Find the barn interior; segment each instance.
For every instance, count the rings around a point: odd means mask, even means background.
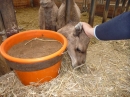
[[[70,58],[65,51],[62,62],[60,71],[58,76],[52,80],[48,82],[42,83],[38,86],[30,85],[26,86],[22,84],[15,74],[13,70],[8,66],[3,56],[0,53],[0,97],[130,97],[130,40],[123,40],[105,41],[101,41],[93,37],[90,41],[87,51],[86,63],[82,66],[76,70],[72,67]],[[129,4],[130,6],[130,0],[75,0],[76,3],[80,9],[81,13],[80,21],[89,23],[93,27],[101,24],[108,21],[116,16],[117,16],[126,11],[130,11]],[[7,0],[13,2],[15,13],[13,13],[17,16],[13,18],[15,18],[20,32],[24,31],[31,30],[39,29],[38,18],[38,13],[40,5],[38,0]],[[56,4],[59,8],[63,0],[54,0]],[[0,45],[3,41],[2,33],[0,34]],[[106,6],[107,1],[110,1],[109,8],[108,10]],[[2,24],[0,24],[0,33],[2,32],[3,28]],[[0,0],[0,4],[4,1]],[[8,12],[6,16],[8,18]],[[0,7],[1,9],[4,10]]]

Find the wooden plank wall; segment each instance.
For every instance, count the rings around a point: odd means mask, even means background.
[[[31,0],[17,0],[13,0],[15,8],[16,7],[27,7],[31,6]],[[99,16],[103,16],[104,6],[105,2],[104,4],[97,4],[96,9],[96,10],[95,14]],[[83,4],[84,0],[75,0],[75,1],[79,7],[81,11],[82,13],[83,11]],[[110,6],[108,14],[108,17],[112,17],[113,11],[114,10],[114,6]],[[32,0],[33,1],[33,5],[34,7],[39,6],[39,1],[41,0]],[[61,5],[61,1],[63,0],[54,0],[57,6],[59,7]],[[87,0],[88,10],[89,12],[91,0]],[[111,0],[111,2],[115,2],[117,0]],[[119,14],[120,8],[118,9],[118,13],[117,16]]]
[[[26,7],[31,5],[31,4],[30,0],[13,0],[14,7]]]
[[[15,7],[27,7],[31,6],[31,0],[17,0],[13,0],[14,6]],[[75,1],[79,7],[80,9],[81,10],[82,10],[83,0],[75,0]],[[36,7],[37,6],[39,6],[39,1],[41,0],[32,0],[33,1],[33,5]],[[61,5],[61,1],[63,0],[54,0],[57,6],[59,7]]]
[[[61,1],[63,0],[54,0],[57,6],[59,7],[61,5]],[[39,6],[39,0],[33,0],[34,7],[35,6]],[[78,5],[82,5],[83,1],[84,0],[75,0],[75,1]]]

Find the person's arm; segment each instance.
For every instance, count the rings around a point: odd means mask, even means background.
[[[108,21],[97,26],[93,28],[91,26],[87,26],[89,25],[85,23],[81,23],[83,24],[83,29],[84,27],[85,32],[88,36],[92,37],[94,36],[100,40],[117,40],[126,39],[130,39],[130,12],[126,12],[122,14],[117,16],[114,18]]]

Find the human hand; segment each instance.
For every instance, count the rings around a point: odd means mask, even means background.
[[[94,28],[89,25],[89,24],[85,22],[81,22],[83,26],[83,28],[87,36],[90,38],[94,37]]]

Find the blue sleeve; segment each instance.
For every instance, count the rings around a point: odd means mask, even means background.
[[[103,40],[119,40],[126,39],[130,39],[130,12],[125,12],[108,21],[99,25],[100,26],[95,27],[95,35],[98,39]]]

